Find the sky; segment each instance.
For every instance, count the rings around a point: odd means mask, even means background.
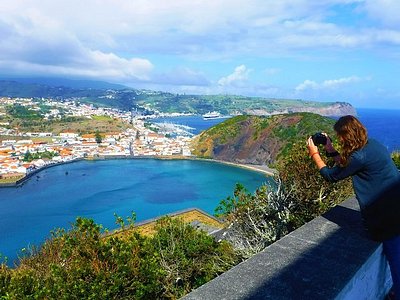
[[[400,0],[154,0],[1,0],[0,5],[0,75],[12,77],[55,77],[98,80],[122,84],[135,88],[191,94],[227,94],[322,101],[346,101],[357,107],[388,108],[400,109]]]

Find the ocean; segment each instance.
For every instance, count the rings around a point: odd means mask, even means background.
[[[357,116],[367,129],[369,137],[371,137],[377,140],[387,147],[387,148],[390,153],[394,151],[400,151],[400,110],[375,109],[371,109],[359,108],[357,111]]]

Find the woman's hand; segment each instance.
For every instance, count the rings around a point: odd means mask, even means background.
[[[309,155],[310,157],[314,154],[319,152],[318,147],[314,145],[314,143],[311,136],[308,139],[306,144],[309,152]]]
[[[326,136],[327,140],[326,144],[324,145],[325,149],[328,153],[334,152],[336,151],[334,147],[333,146],[332,142],[330,138],[327,134],[323,132],[322,134],[325,136]]]
[[[326,166],[326,165],[319,155],[319,151],[317,146],[315,146],[314,141],[313,143],[312,137],[309,137],[307,141],[307,146],[309,153],[310,158],[312,158],[317,166],[319,170]]]
[[[340,155],[334,147],[331,140],[327,134],[325,133],[321,133],[326,136],[327,140],[327,141],[325,145],[326,155],[329,157],[333,157],[337,165],[340,165],[341,161],[341,157]]]

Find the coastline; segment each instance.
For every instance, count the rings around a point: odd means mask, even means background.
[[[268,176],[275,176],[278,172],[277,170],[264,165],[243,164],[214,159],[201,158],[193,156],[182,156],[177,155],[173,156],[125,156],[120,158],[125,158],[129,159],[134,158],[147,159],[174,160],[185,160],[204,161],[218,163],[232,166],[246,169],[265,174]],[[96,158],[93,160],[102,159],[117,159],[121,157],[106,157],[104,158]]]
[[[191,156],[135,156],[115,155],[113,156],[101,156],[93,158],[80,158],[63,162],[59,162],[47,165],[31,172],[22,178],[12,183],[0,183],[0,188],[9,188],[22,186],[25,182],[35,175],[46,169],[57,166],[76,162],[84,160],[91,161],[102,160],[125,159],[148,159],[171,160],[183,160],[204,161],[223,164],[246,169],[265,174],[266,175],[272,177],[277,174],[277,170],[267,167],[269,166],[263,165],[242,164],[213,159],[200,158]]]
[[[15,187],[21,186],[28,180],[33,176],[37,174],[46,169],[60,165],[62,165],[84,160],[85,159],[80,158],[72,160],[63,162],[59,162],[51,164],[45,166],[35,170],[31,172],[22,178],[12,183],[0,183],[0,188]]]
[[[193,156],[182,156],[176,155],[174,156],[131,156],[133,157],[128,156],[122,157],[125,158],[145,158],[165,160],[185,160],[204,161],[217,163],[224,164],[236,167],[243,168],[261,173],[265,174],[268,176],[272,176],[272,177],[278,174],[278,171],[265,165],[243,164],[214,159],[201,158]],[[107,159],[108,157],[104,158]]]
[[[263,165],[243,164],[241,164],[232,162],[228,162],[219,160],[214,160],[214,159],[211,161],[220,163],[238,167],[247,169],[262,173],[272,177],[278,174],[278,171],[275,169],[267,167],[269,166]]]

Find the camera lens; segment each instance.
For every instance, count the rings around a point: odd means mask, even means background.
[[[315,145],[326,145],[327,141],[327,137],[320,132],[316,133],[312,136],[312,139]]]

